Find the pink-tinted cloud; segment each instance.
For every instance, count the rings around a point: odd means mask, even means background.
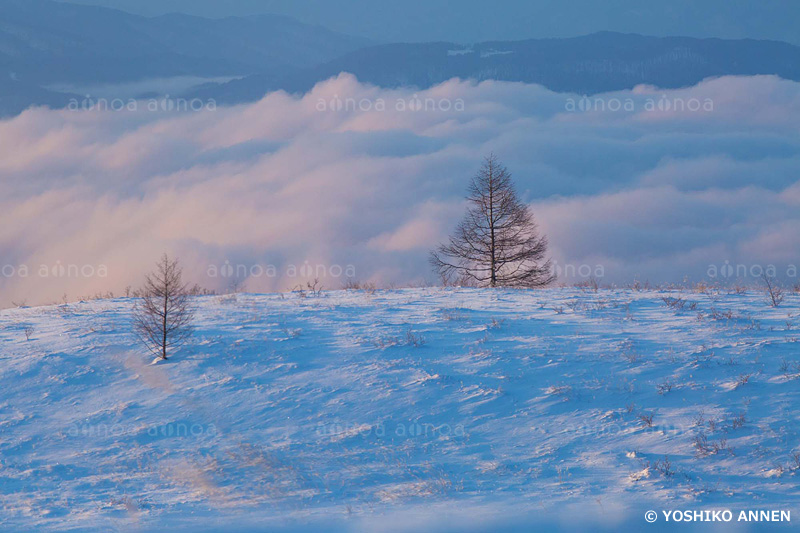
[[[636,277],[655,281],[702,277],[711,263],[800,263],[798,243],[800,183],[800,84],[769,77],[713,79],[689,89],[666,91],[646,87],[600,96],[606,107],[576,108],[580,95],[556,94],[537,86],[514,83],[450,81],[426,91],[378,89],[344,75],[324,82],[302,97],[276,92],[253,104],[197,112],[131,111],[107,112],[34,109],[0,123],[0,264],[0,301],[46,302],[135,286],[162,251],[179,254],[192,281],[221,290],[231,279],[208,274],[225,265],[244,266],[249,290],[283,290],[319,273],[329,276],[325,285],[336,288],[346,275],[400,284],[435,279],[428,269],[427,250],[446,235],[460,217],[466,184],[486,153],[494,150],[514,173],[521,195],[533,205],[558,265],[602,265],[606,281],[622,282]],[[662,99],[701,102],[701,111],[647,109]],[[42,265],[55,272],[70,264],[93,275],[40,275]],[[331,276],[331,266],[338,266],[342,274]],[[272,265],[274,276],[259,274]],[[310,274],[309,266],[327,267]]]

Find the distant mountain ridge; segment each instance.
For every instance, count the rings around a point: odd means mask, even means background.
[[[64,96],[45,89],[49,84],[121,83],[151,78],[186,76],[242,76],[270,69],[309,68],[370,44],[367,40],[339,34],[321,27],[304,24],[288,17],[272,15],[210,19],[180,14],[145,17],[106,8],[55,2],[51,0],[0,0],[0,115],[14,114],[33,104],[66,105]]]
[[[540,84],[554,91],[588,94],[631,88],[642,83],[668,88],[688,86],[713,76],[773,74],[786,79],[800,80],[800,47],[776,41],[703,39],[684,37],[660,37],[604,32],[573,38],[490,41],[468,46],[447,42],[378,45],[279,15],[263,15],[209,19],[177,13],[149,18],[107,8],[41,0],[0,0],[0,117],[14,115],[33,105],[67,107],[76,95],[97,97],[94,89],[102,85],[118,98],[129,98],[120,86],[154,79],[159,90],[138,91],[136,98],[169,93],[189,98],[212,99],[221,105],[259,100],[268,91],[306,92],[319,82],[347,71],[362,81],[384,87],[411,86],[426,88],[455,77],[464,79],[513,81]],[[178,78],[199,79],[178,89],[168,88],[161,81]],[[231,81],[195,86],[201,81],[224,78]]]
[[[171,12],[183,12],[211,18],[259,13],[280,13],[308,23],[316,23],[346,34],[363,36],[381,42],[432,42],[441,41],[467,43],[501,40],[512,41],[531,38],[574,37],[605,30],[659,36],[682,35],[694,37],[717,37],[727,39],[769,39],[788,42],[800,46],[800,2],[789,0],[494,0],[405,0],[398,2],[387,0],[224,0],[64,0],[77,3],[101,5],[150,16]]]
[[[469,46],[452,43],[393,44],[374,46],[352,52],[325,64],[307,69],[275,70],[222,84],[205,86],[196,94],[217,99],[219,103],[236,103],[258,99],[266,92],[281,89],[293,92],[305,92],[318,82],[344,72],[352,73],[361,81],[384,87],[411,86],[426,88],[452,78],[483,80],[489,79],[540,84],[554,91],[587,94],[628,89],[640,84],[650,84],[665,88],[676,88],[694,85],[706,78],[727,75],[756,75],[771,74],[792,80],[800,80],[800,47],[777,41],[704,39],[682,37],[658,37],[602,32],[575,38],[485,42]]]
[[[311,67],[367,45],[368,41],[339,34],[320,27],[303,24],[284,16],[270,15],[208,19],[182,14],[173,14],[149,18],[110,9],[61,3],[50,0],[0,0],[0,65],[33,82],[118,82],[152,76],[248,74],[258,70],[280,66]]]

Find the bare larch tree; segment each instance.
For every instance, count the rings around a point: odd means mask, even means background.
[[[190,306],[187,286],[182,281],[182,271],[177,260],[172,260],[165,254],[158,263],[156,270],[145,277],[145,284],[140,293],[140,298],[134,309],[134,330],[141,342],[151,351],[166,361],[169,351],[185,343],[192,331],[191,326],[193,312]]]
[[[532,288],[546,286],[554,281],[551,262],[546,258],[548,243],[546,237],[539,235],[538,227],[529,208],[518,199],[510,173],[498,160],[494,154],[490,154],[470,184],[467,197],[468,205],[467,212],[448,242],[431,253],[430,263],[445,281],[455,280],[473,285],[495,287],[499,286]]]

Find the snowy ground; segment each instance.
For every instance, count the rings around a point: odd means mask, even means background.
[[[69,529],[155,530],[165,526],[214,529],[246,524],[295,529],[415,530],[522,530],[535,521],[572,525],[589,523],[614,529],[626,522],[650,531],[640,509],[787,509],[800,522],[800,423],[800,296],[791,294],[781,308],[771,308],[760,294],[554,289],[542,291],[412,289],[374,292],[330,292],[317,299],[288,295],[236,295],[197,298],[197,330],[191,343],[168,362],[152,365],[130,336],[131,299],[0,311],[0,530]]]

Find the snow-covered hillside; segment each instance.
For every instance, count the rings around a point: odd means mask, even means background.
[[[567,524],[584,521],[614,529],[623,522],[648,527],[638,510],[676,508],[791,509],[800,495],[800,379],[800,296],[791,294],[780,308],[769,307],[761,294],[558,289],[535,291],[459,289],[412,289],[369,293],[358,291],[329,292],[318,298],[289,295],[235,295],[197,298],[196,331],[190,345],[158,365],[137,346],[130,332],[132,299],[0,311],[0,529],[157,529],[165,526],[214,529],[244,524],[281,527],[376,530],[485,529],[547,521]]]

